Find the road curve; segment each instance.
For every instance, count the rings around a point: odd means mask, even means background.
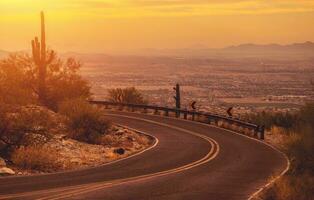
[[[266,184],[270,176],[278,175],[286,168],[287,162],[283,155],[266,145],[234,133],[203,124],[175,119],[136,113],[112,112],[107,116],[115,122],[145,132],[149,133],[158,138],[159,142],[155,147],[139,155],[115,163],[94,168],[61,173],[37,176],[0,178],[0,199],[124,199],[198,199],[247,199],[262,186]]]

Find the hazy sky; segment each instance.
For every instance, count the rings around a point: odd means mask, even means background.
[[[39,11],[44,10],[46,14],[48,41],[49,46],[59,51],[100,52],[108,53],[117,52],[130,52],[143,48],[174,48],[197,47],[220,47],[243,43],[280,43],[284,44],[292,42],[314,41],[314,0],[0,0],[0,49],[13,50],[30,49],[30,40],[39,33]]]

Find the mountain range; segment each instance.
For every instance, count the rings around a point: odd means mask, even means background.
[[[314,58],[314,43],[309,41],[302,43],[295,43],[286,45],[274,44],[268,44],[264,45],[248,43],[234,46],[230,46],[225,48],[205,48],[201,46],[188,48],[178,49],[143,49],[132,55],[141,56],[168,56],[191,57],[196,57],[219,58],[249,58],[253,57],[270,58],[295,59],[301,59]],[[62,57],[67,56],[74,56],[79,58],[97,60],[108,59],[110,56],[106,54],[85,54],[73,52],[69,53],[60,54]],[[8,54],[9,52],[0,49],[0,58]]]
[[[288,56],[295,58],[295,57],[306,58],[308,57],[313,58],[314,56],[314,43],[309,41],[302,43],[295,43],[286,45],[274,44],[270,44],[262,45],[249,43],[232,46],[227,47],[218,49],[219,48],[195,48],[173,49],[146,49],[142,51],[142,55],[169,55],[199,57],[227,57],[231,58],[236,57],[280,57],[284,58]]]

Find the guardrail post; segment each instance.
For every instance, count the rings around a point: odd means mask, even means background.
[[[211,124],[211,120],[212,121],[211,117],[207,117],[207,123],[210,124]]]
[[[121,104],[118,108],[118,110],[122,111],[123,110],[123,106]]]
[[[169,116],[169,110],[167,108],[165,111],[165,116]]]
[[[260,134],[259,139],[264,140],[264,136],[265,128],[264,126],[260,126],[259,131]]]
[[[173,109],[173,108],[154,106],[147,105],[131,104],[119,103],[115,102],[99,101],[89,101],[89,103],[97,105],[102,105],[106,109],[122,110],[126,109],[127,111],[131,111],[133,112],[137,110],[140,111],[143,109],[142,112],[146,114],[148,110],[153,110],[155,114],[159,114],[163,111],[165,116],[169,116],[170,114],[169,112],[173,112],[177,118],[181,117],[182,112],[184,119],[188,119],[191,114],[191,120],[196,121],[194,120],[199,120],[200,122],[207,123],[217,126],[221,123],[223,127],[230,129],[235,130],[244,134],[248,134],[249,136],[257,138],[261,140],[265,139],[265,126],[259,126],[251,122],[246,121],[240,118],[231,118],[217,114],[213,113],[207,113],[192,111],[188,111],[187,109],[181,110],[177,108]],[[227,125],[225,125],[227,121]]]
[[[180,116],[180,110],[176,110],[176,118],[179,118]]]
[[[196,120],[195,119],[195,112],[192,112],[192,121]]]
[[[218,126],[219,125],[218,121],[219,123],[218,119],[215,119],[215,126]]]
[[[143,111],[145,113],[147,113],[147,108],[145,107]]]
[[[254,131],[254,137],[257,138],[258,137],[259,127],[259,126],[255,128]]]
[[[187,110],[185,109],[184,115],[184,119],[187,119]]]

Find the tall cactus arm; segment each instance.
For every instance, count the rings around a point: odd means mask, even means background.
[[[48,65],[52,63],[52,62],[56,57],[56,53],[52,50],[50,51],[49,51],[47,60],[46,61],[46,65]]]
[[[50,53],[49,55],[49,59],[47,60],[46,44],[45,27],[44,14],[45,13],[41,12],[41,39],[40,43],[37,37],[32,41],[32,49],[33,57],[34,61],[38,68],[38,93],[39,99],[44,105],[46,102],[46,82],[47,64],[49,64],[54,58],[54,53]]]
[[[44,63],[46,60],[46,42],[45,27],[44,14],[45,13],[41,12],[41,50],[40,48],[41,52],[41,59]]]
[[[35,60],[38,60],[36,52],[36,47],[35,40],[32,40],[31,44],[32,42],[32,55],[35,62],[37,61]]]
[[[36,65],[39,65],[41,60],[40,53],[40,45],[37,37],[35,37],[35,40],[32,40],[32,52],[34,61]]]

